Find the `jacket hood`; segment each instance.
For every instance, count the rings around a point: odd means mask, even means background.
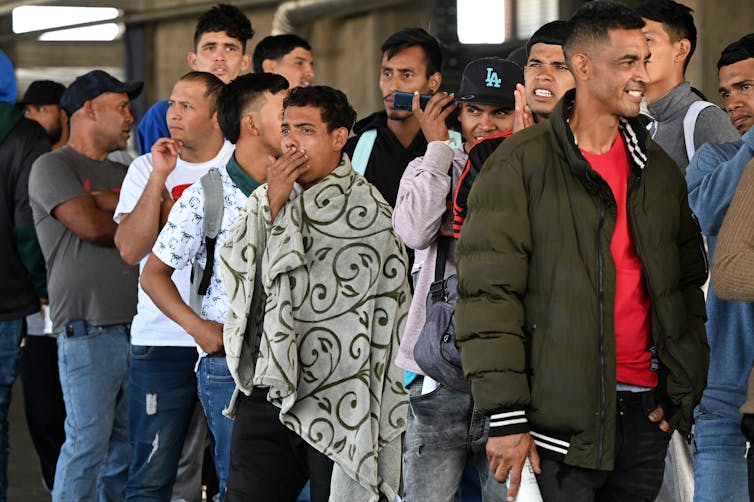
[[[15,104],[0,102],[0,143],[2,143],[10,132],[22,118],[22,113]]]
[[[378,111],[356,122],[353,128],[353,133],[357,135],[366,130],[371,129],[377,129],[381,127],[385,127],[387,123],[387,113],[384,111]]]
[[[0,50],[0,102],[7,103],[15,103],[17,95],[17,86],[13,64],[2,50]]]
[[[551,114],[549,125],[552,129],[565,157],[577,176],[583,180],[587,186],[594,186],[594,175],[590,166],[579,149],[568,122],[572,113],[576,95],[575,88],[566,93]],[[648,156],[648,145],[649,139],[646,129],[646,125],[642,122],[641,117],[619,117],[619,131],[623,136],[629,155],[629,159],[634,173],[639,177],[647,164]]]

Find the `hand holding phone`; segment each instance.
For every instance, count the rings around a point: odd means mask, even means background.
[[[438,141],[447,141],[450,137],[446,123],[447,118],[455,109],[457,105],[453,102],[454,98],[454,94],[445,92],[439,92],[431,97],[423,109],[414,110],[414,115],[417,119],[427,142]],[[419,96],[414,95],[414,103]]]

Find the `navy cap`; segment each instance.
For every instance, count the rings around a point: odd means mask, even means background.
[[[506,109],[513,109],[515,105],[514,92],[517,84],[524,82],[523,71],[520,66],[510,61],[497,57],[488,57],[475,60],[469,63],[464,70],[458,96],[456,101],[463,103],[475,103],[497,105]]]
[[[76,78],[68,87],[61,97],[60,105],[70,116],[84,105],[85,102],[93,99],[102,94],[107,92],[120,93],[126,93],[130,99],[133,99],[141,93],[143,86],[143,82],[124,83],[106,72],[99,70],[94,70]]]
[[[19,105],[25,105],[32,104],[36,105],[59,104],[61,97],[66,89],[65,85],[49,80],[39,80],[31,83],[24,94],[22,99],[19,101]]]

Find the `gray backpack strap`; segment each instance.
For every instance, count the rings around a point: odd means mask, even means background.
[[[695,126],[699,115],[705,108],[716,105],[710,102],[700,100],[692,103],[688,109],[683,121],[684,138],[687,155],[689,162],[690,162],[696,150],[694,139]]]
[[[224,196],[221,177],[219,171],[215,168],[211,168],[200,180],[204,194],[204,205],[203,226],[206,254],[206,263],[203,269],[195,260],[192,264],[190,307],[199,315],[201,309],[202,297],[206,294],[213,271],[216,239],[221,229],[224,209]]]
[[[351,163],[354,171],[362,175],[364,175],[367,165],[377,134],[376,129],[371,129],[362,133],[356,145]]]

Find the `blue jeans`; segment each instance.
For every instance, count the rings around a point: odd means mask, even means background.
[[[131,455],[130,446],[128,442],[127,409],[127,397],[130,351],[130,339],[128,326],[123,324],[100,327],[89,326],[84,336],[68,337],[65,332],[58,333],[59,372],[67,416],[65,423],[66,440],[61,449],[56,469],[53,497],[54,502],[107,501],[122,501]]]
[[[404,480],[404,497],[405,501],[440,502],[453,502],[460,486],[465,467],[469,463],[477,467],[482,488],[484,502],[502,502],[506,500],[507,491],[505,484],[498,483],[490,474],[486,453],[486,444],[489,425],[489,420],[475,408],[470,394],[449,389],[441,385],[431,392],[421,395],[422,379],[421,375],[409,385],[409,406],[407,427],[404,440],[403,472]]]
[[[7,482],[7,467],[9,443],[8,434],[8,413],[11,397],[11,391],[18,372],[21,352],[20,343],[23,333],[23,319],[0,321],[0,502],[6,502]]]
[[[746,440],[741,431],[741,421],[737,409],[731,408],[727,412],[710,410],[703,399],[695,411],[694,452],[694,473],[695,485],[694,502],[731,501],[748,500],[747,462],[745,457],[746,447]],[[718,404],[721,411],[726,407]]]
[[[235,388],[235,384],[229,370],[224,356],[206,356],[201,359],[197,376],[199,398],[204,409],[207,424],[213,437],[214,457],[219,486],[220,502],[224,499],[229,467],[230,449],[233,421],[221,414],[223,410],[228,406]]]
[[[176,478],[177,469],[185,438],[197,398],[196,383],[194,368],[198,355],[195,347],[151,346],[135,346],[131,346],[131,367],[128,394],[129,439],[133,454],[126,486],[126,501],[168,501],[171,497],[172,486]]]

